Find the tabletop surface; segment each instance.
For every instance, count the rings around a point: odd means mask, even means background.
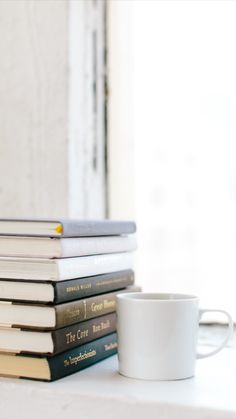
[[[138,419],[145,418],[198,419],[204,418],[225,419],[236,418],[236,348],[227,348],[220,353],[213,357],[197,361],[196,376],[191,379],[168,382],[144,381],[125,378],[117,373],[118,365],[117,356],[112,357],[80,372],[55,382],[51,383],[5,378],[0,378],[0,405],[1,419],[7,419],[16,417],[19,410],[23,419],[54,418],[58,419],[68,417],[78,418],[85,414],[86,419],[105,418],[126,418],[134,417]]]

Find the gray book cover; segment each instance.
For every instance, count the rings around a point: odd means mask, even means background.
[[[106,236],[111,235],[130,234],[136,232],[136,226],[134,222],[130,221],[123,221],[101,220],[75,220],[70,219],[66,220],[60,220],[63,227],[63,237],[78,236]]]
[[[0,219],[0,235],[44,236],[53,237],[85,237],[118,235],[135,233],[136,229],[136,224],[132,221],[118,221],[105,219],[103,220],[87,220],[59,218],[60,219],[32,219]]]

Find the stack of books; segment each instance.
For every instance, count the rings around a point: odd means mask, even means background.
[[[121,292],[128,292],[134,283],[133,260],[133,252],[136,247],[135,226],[133,222],[124,221],[34,220],[5,220],[0,220],[0,375],[52,381],[76,372],[116,353],[117,349],[116,324],[116,293]]]

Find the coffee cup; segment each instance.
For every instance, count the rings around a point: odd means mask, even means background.
[[[157,380],[176,380],[189,378],[194,376],[196,360],[214,355],[225,347],[233,331],[233,322],[231,317],[225,310],[211,309],[199,309],[199,298],[191,295],[179,294],[168,294],[146,293],[137,292],[126,294],[118,294],[117,299],[117,320],[119,373],[130,378]],[[217,312],[222,313],[226,316],[228,323],[227,332],[221,344],[215,349],[207,353],[201,353],[197,350],[199,321],[206,312]]]

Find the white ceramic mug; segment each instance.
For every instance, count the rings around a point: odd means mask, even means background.
[[[203,358],[216,354],[225,346],[229,339],[233,330],[233,323],[230,315],[226,312],[222,310],[199,310],[199,300],[196,296],[177,294],[167,294],[143,293],[137,292],[126,294],[118,294],[117,299],[117,306],[118,322],[117,326],[118,336],[118,347],[119,371],[122,375],[133,378],[143,379],[166,380],[175,380],[188,378],[193,376],[195,371],[195,363],[196,359]],[[228,318],[228,328],[225,338],[218,348],[213,350],[206,354],[197,353],[197,341],[199,321],[203,314],[210,311],[223,313]]]

